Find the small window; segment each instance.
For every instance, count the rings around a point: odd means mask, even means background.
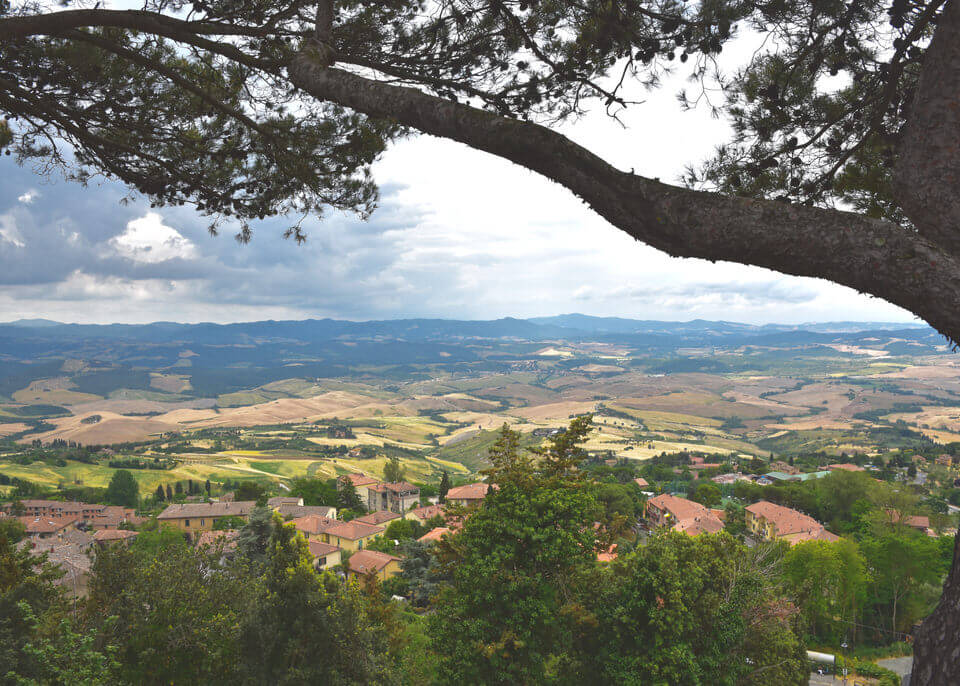
[[[190,525],[190,521],[191,520],[188,519],[184,520],[184,525],[187,527],[191,526]]]
[[[205,524],[205,520],[203,519],[201,519],[200,524],[200,526],[204,526]]]

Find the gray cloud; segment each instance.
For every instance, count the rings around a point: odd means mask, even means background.
[[[309,240],[302,247],[281,237],[290,220],[274,219],[257,225],[250,245],[237,245],[228,226],[216,238],[207,232],[208,220],[187,207],[152,209],[141,198],[122,203],[128,191],[116,183],[81,186],[41,177],[2,158],[0,166],[0,320],[42,316],[69,321],[226,321],[323,316],[353,319],[413,317],[485,318],[547,314],[578,310],[591,314],[663,319],[713,318],[746,321],[802,321],[867,318],[907,318],[889,305],[819,281],[786,277],[759,269],[669,258],[615,231],[567,193],[524,171],[451,144],[424,139],[406,142],[382,164],[381,205],[368,222],[339,212],[303,222]]]

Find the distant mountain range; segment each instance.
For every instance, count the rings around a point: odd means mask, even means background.
[[[0,337],[70,338],[147,340],[154,341],[236,342],[240,339],[256,342],[271,340],[329,340],[339,338],[385,338],[411,340],[431,340],[485,338],[515,338],[539,340],[555,337],[594,335],[644,335],[705,338],[736,336],[761,336],[780,333],[849,333],[910,330],[915,333],[933,330],[921,322],[833,322],[792,325],[778,324],[756,325],[723,321],[695,320],[684,322],[637,320],[615,317],[597,317],[577,313],[524,319],[508,317],[494,320],[409,319],[362,321],[316,319],[281,321],[270,320],[230,324],[157,322],[146,324],[69,324],[43,319],[24,319],[0,324]]]
[[[793,359],[800,355],[854,355],[853,350],[883,348],[883,354],[914,356],[944,353],[944,338],[923,324],[843,322],[800,325],[759,325],[701,320],[686,322],[647,321],[571,314],[529,319],[505,318],[486,321],[415,319],[357,322],[336,320],[266,321],[229,324],[156,322],[149,324],[80,325],[41,320],[21,320],[0,325],[0,399],[11,398],[38,379],[51,379],[49,386],[104,397],[114,393],[153,398],[161,395],[153,375],[174,375],[190,382],[170,397],[213,397],[289,378],[313,379],[374,374],[379,378],[429,378],[439,370],[469,374],[539,368],[540,362],[572,367],[605,359],[595,344],[609,344],[642,368],[678,371],[716,371],[730,366],[704,366],[703,355],[762,350],[777,359]],[[29,397],[60,398],[53,390],[27,393]]]

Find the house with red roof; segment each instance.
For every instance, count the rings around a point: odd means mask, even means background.
[[[425,526],[427,522],[436,517],[444,517],[444,506],[441,504],[434,504],[421,507],[414,508],[410,510],[405,514],[405,518],[414,520]]]
[[[458,505],[464,506],[479,505],[485,498],[492,485],[482,482],[475,483],[451,488],[446,495],[446,501]]]
[[[313,540],[309,540],[308,546],[315,568],[320,569],[329,569],[341,563],[341,549],[335,545]]]
[[[347,563],[348,575],[354,578],[367,579],[372,576],[383,582],[401,572],[400,562],[402,558],[377,551],[367,550],[361,550],[351,555]]]
[[[668,494],[662,494],[646,501],[644,516],[650,526],[655,528],[668,527],[692,536],[702,533],[716,533],[724,528],[724,524],[715,512],[696,502]]]
[[[419,505],[420,495],[420,488],[404,481],[392,483],[377,483],[367,487],[368,498],[367,503],[367,509],[371,511],[386,510],[401,514]]]
[[[354,521],[342,522],[337,521],[325,528],[315,540],[335,545],[345,551],[354,551],[361,550],[370,542],[381,535],[385,531],[385,527]]]
[[[136,531],[117,529],[99,529],[93,535],[93,539],[96,544],[102,547],[105,547],[115,543],[121,543],[128,544],[139,535]]]
[[[452,533],[452,529],[448,527],[435,527],[419,538],[417,541],[429,543],[434,543],[438,541],[443,537]]]
[[[838,536],[826,530],[824,526],[811,517],[793,509],[765,501],[760,501],[745,508],[745,517],[747,528],[756,538],[766,540],[784,540],[793,545],[802,542],[815,540],[831,542],[839,540]]]
[[[342,490],[348,484],[353,486],[360,501],[365,506],[367,506],[369,496],[368,491],[369,487],[378,483],[377,479],[368,476],[360,473],[351,473],[337,477],[337,484],[338,490]],[[375,510],[381,508],[372,508]]]
[[[400,514],[387,510],[381,510],[356,518],[351,521],[375,525],[385,525],[394,520],[402,518]]]

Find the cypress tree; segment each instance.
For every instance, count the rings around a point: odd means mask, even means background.
[[[448,472],[443,470],[439,488],[439,503],[444,503],[446,500],[446,496],[450,488],[450,481]]]

